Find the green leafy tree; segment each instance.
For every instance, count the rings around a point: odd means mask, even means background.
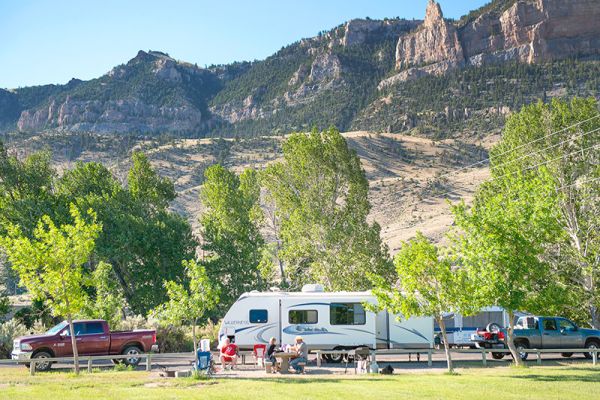
[[[433,316],[440,327],[443,338],[448,371],[453,373],[453,365],[447,337],[444,319],[444,314],[451,312],[469,315],[476,311],[471,293],[470,283],[465,272],[458,268],[453,268],[450,259],[441,255],[438,248],[419,232],[414,239],[404,243],[394,259],[396,271],[395,283],[391,284],[389,279],[371,274],[371,279],[374,285],[373,293],[378,301],[378,307],[408,318],[415,316]]]
[[[93,250],[95,241],[102,227],[94,222],[88,224],[75,206],[71,206],[71,215],[74,223],[58,226],[47,216],[43,216],[33,234],[33,240],[26,236],[18,226],[10,225],[7,235],[0,239],[0,243],[6,252],[13,267],[18,273],[22,283],[36,299],[45,299],[55,316],[66,316],[69,325],[72,347],[75,360],[75,371],[79,374],[79,364],[77,345],[73,328],[72,316],[82,310],[86,301],[86,293],[84,289],[87,279],[83,266],[88,260]],[[87,213],[95,220],[91,210]]]
[[[515,311],[527,311],[533,313],[543,313],[556,308],[568,300],[568,290],[558,283],[550,264],[542,258],[547,246],[558,232],[556,221],[558,217],[551,193],[553,189],[551,176],[547,173],[535,179],[525,179],[521,176],[507,176],[500,180],[492,180],[483,184],[477,193],[471,209],[463,203],[453,207],[458,233],[454,238],[457,260],[465,269],[473,286],[474,295],[480,305],[498,305],[506,310],[509,318],[507,342],[516,364],[522,363],[514,344],[525,347],[526,343],[515,343],[513,327]]]
[[[31,236],[36,227],[39,220],[43,215],[49,215],[55,218],[56,203],[53,193],[53,185],[56,172],[51,166],[50,152],[36,152],[22,160],[13,155],[9,155],[4,145],[0,142],[0,234],[5,234],[10,224],[19,225],[24,234]]]
[[[220,311],[226,310],[242,293],[254,289],[261,289],[265,287],[259,268],[262,258],[262,249],[264,242],[259,230],[257,221],[262,217],[258,202],[260,191],[255,170],[246,170],[239,176],[218,164],[205,169],[205,181],[201,188],[200,197],[205,210],[199,218],[202,234],[202,250],[206,253],[202,263],[206,266],[207,274],[214,282],[218,282],[221,295]]]
[[[322,132],[313,131],[309,134],[297,133],[290,136],[283,145],[283,160],[269,165],[263,174],[261,182],[275,206],[281,243],[277,256],[286,263],[287,275],[295,287],[312,280],[322,282],[331,290],[348,290],[369,288],[366,272],[374,272],[384,276],[392,272],[393,267],[380,237],[380,228],[376,223],[370,224],[366,221],[370,210],[368,198],[368,183],[356,153],[348,147],[344,138],[334,127]]]
[[[104,229],[98,238],[94,255],[94,260],[103,260],[111,264],[115,276],[119,284],[121,294],[125,297],[128,306],[135,313],[144,314],[166,300],[166,291],[162,284],[163,280],[177,280],[184,276],[180,261],[193,255],[196,243],[192,235],[191,228],[185,218],[166,209],[174,197],[173,183],[156,175],[144,154],[134,153],[133,164],[129,172],[129,185],[126,189],[116,179],[106,167],[98,163],[77,163],[73,169],[66,172],[56,183],[57,195],[65,202],[75,202],[81,209],[91,208],[95,210]]]
[[[571,288],[572,295],[577,297],[576,301],[566,302],[561,311],[581,322],[588,322],[595,328],[600,328],[600,288],[597,282],[600,278],[600,181],[600,119],[597,102],[594,98],[587,99],[575,98],[569,101],[554,100],[549,104],[537,103],[526,107],[507,121],[502,140],[491,152],[492,166],[492,176],[498,180],[504,180],[503,176],[520,175],[532,185],[548,183],[552,190],[541,191],[546,198],[531,199],[539,203],[552,202],[555,210],[551,215],[556,219],[558,226],[554,236],[549,238],[543,257],[550,262],[558,278]],[[517,194],[518,189],[529,190],[528,185],[511,188],[504,184],[500,189]],[[541,178],[545,173],[551,177],[550,182]],[[518,195],[528,196],[519,191]]]
[[[185,261],[184,259],[183,264],[188,281],[187,287],[179,283],[172,281],[165,281],[164,284],[167,291],[168,301],[155,309],[154,314],[163,321],[172,324],[178,325],[182,323],[188,323],[192,325],[192,336],[195,356],[197,357],[197,347],[196,330],[199,321],[206,317],[208,312],[215,308],[219,298],[217,289],[211,282],[204,267],[193,260]]]
[[[116,327],[122,318],[122,312],[125,305],[125,300],[121,294],[121,290],[116,279],[111,265],[101,261],[92,272],[89,283],[93,292],[91,295],[86,298],[86,302],[81,313],[84,317],[103,319],[107,321],[111,327]]]

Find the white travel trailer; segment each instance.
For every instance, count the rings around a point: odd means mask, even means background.
[[[252,292],[243,294],[231,307],[225,316],[219,332],[220,341],[226,336],[233,340],[242,349],[251,349],[254,345],[268,343],[269,337],[276,337],[279,344],[292,344],[296,335],[301,335],[310,349],[347,349],[365,346],[372,348],[431,348],[434,342],[434,324],[432,318],[426,317],[397,321],[396,316],[385,311],[374,313],[363,308],[365,303],[376,304],[376,298],[369,292],[324,292],[321,285],[305,285],[301,292]]]

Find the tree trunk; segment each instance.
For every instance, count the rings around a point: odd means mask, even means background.
[[[510,351],[513,358],[515,364],[518,366],[524,365],[517,351],[516,347],[514,343],[514,312],[509,310],[507,312],[509,320],[508,322],[507,331],[506,343]]]
[[[600,329],[600,313],[598,307],[596,307],[593,303],[590,307],[591,323],[593,329]]]
[[[75,370],[76,375],[78,375],[80,370],[79,367],[79,358],[76,339],[74,329],[72,318],[72,315],[69,313],[67,316],[67,321],[68,321],[71,339],[72,348],[74,360]]]
[[[198,359],[198,353],[197,351],[198,349],[196,337],[196,324],[197,320],[195,317],[192,322],[192,335],[193,341],[194,357],[197,365]]]
[[[444,347],[447,364],[447,368],[449,373],[453,373],[454,372],[453,367],[452,357],[451,356],[449,344],[447,338],[445,323],[443,319],[443,316],[439,316],[437,319],[438,324],[440,328],[442,334],[442,338],[444,343]]]

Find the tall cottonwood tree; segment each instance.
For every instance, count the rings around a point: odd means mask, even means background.
[[[378,301],[378,308],[387,310],[399,315],[403,318],[426,316],[432,316],[439,325],[443,339],[448,371],[453,373],[453,364],[445,327],[444,315],[448,313],[460,313],[464,315],[470,315],[476,311],[476,304],[470,282],[467,275],[462,269],[453,267],[450,259],[441,254],[438,248],[428,240],[425,236],[418,232],[416,237],[404,243],[394,259],[396,275],[392,281],[384,277],[369,274],[374,285],[373,292]]]
[[[497,179],[508,174],[522,174],[523,178],[535,184],[540,175],[547,172],[551,178],[551,190],[544,193],[552,200],[556,210],[553,214],[560,228],[556,235],[549,240],[544,256],[551,264],[557,275],[578,297],[571,308],[568,303],[563,311],[582,323],[589,322],[594,328],[600,328],[600,220],[600,116],[596,99],[575,98],[569,101],[554,99],[550,104],[538,103],[526,107],[507,121],[502,140],[491,152],[492,177]],[[548,199],[538,198],[537,202],[544,202]]]
[[[169,210],[168,206],[175,196],[173,183],[167,179],[159,176],[142,153],[134,153],[128,177],[128,187],[121,185],[108,169],[100,163],[77,163],[73,169],[67,171],[56,182],[56,196],[62,202],[74,202],[82,209],[92,208],[97,213],[98,219],[103,225],[103,230],[97,241],[93,258],[95,262],[104,261],[112,266],[113,273],[119,284],[119,294],[123,295],[130,310],[143,315],[166,300],[166,290],[162,284],[163,280],[177,280],[186,278],[180,261],[192,257],[197,244],[192,235],[190,224],[185,218]]]
[[[315,281],[322,282],[330,290],[366,289],[371,285],[365,273],[375,272],[381,275],[388,275],[394,270],[385,246],[381,242],[379,225],[366,222],[371,207],[368,200],[368,182],[356,153],[350,149],[342,135],[334,127],[322,132],[314,130],[310,134],[298,133],[290,135],[283,145],[283,160],[269,165],[262,174],[261,182],[275,206],[281,241],[278,256],[286,266],[286,274],[292,286],[298,287],[304,283]]]
[[[73,316],[82,310],[86,302],[86,293],[84,288],[88,281],[83,265],[87,262],[94,248],[94,243],[102,227],[94,222],[88,224],[73,204],[70,212],[74,223],[57,226],[48,215],[42,217],[33,233],[33,238],[27,237],[18,226],[10,225],[6,236],[0,238],[0,244],[7,254],[13,268],[18,272],[21,282],[36,299],[43,299],[50,308],[55,316],[65,316],[68,322],[75,364],[75,372],[79,374],[79,360],[73,322]],[[91,210],[87,212],[93,221],[95,217]]]
[[[265,283],[262,278],[259,267],[261,261],[264,241],[257,226],[262,214],[258,203],[260,192],[256,171],[248,169],[239,176],[226,168],[217,164],[205,169],[205,180],[200,192],[200,199],[205,208],[199,219],[201,227],[202,241],[201,247],[204,253],[202,261],[211,280],[218,283],[220,298],[219,311],[224,311],[244,292],[256,289],[264,289]]]
[[[553,195],[552,177],[546,172],[534,178],[524,177],[520,174],[508,175],[486,182],[479,188],[472,206],[468,208],[463,202],[453,207],[457,229],[455,240],[456,261],[462,265],[473,284],[474,295],[480,306],[496,305],[505,309],[510,320],[507,329],[507,343],[516,363],[521,363],[517,346],[526,347],[526,343],[515,343],[513,327],[515,312],[549,313],[568,302],[569,290],[559,283],[550,263],[544,257],[549,244],[560,232],[557,222],[558,216]]]

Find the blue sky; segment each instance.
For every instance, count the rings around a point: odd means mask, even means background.
[[[302,38],[314,36],[321,30],[328,30],[352,18],[370,17],[378,19],[386,17],[423,18],[427,0],[305,0],[301,1],[267,0],[167,0],[0,0],[0,87],[6,88],[51,83],[66,83],[70,78],[90,79],[104,74],[114,66],[133,58],[139,49],[163,51],[178,59],[196,63],[200,66],[246,60],[262,59],[284,46]],[[488,0],[440,0],[445,17],[456,18],[488,2]]]

